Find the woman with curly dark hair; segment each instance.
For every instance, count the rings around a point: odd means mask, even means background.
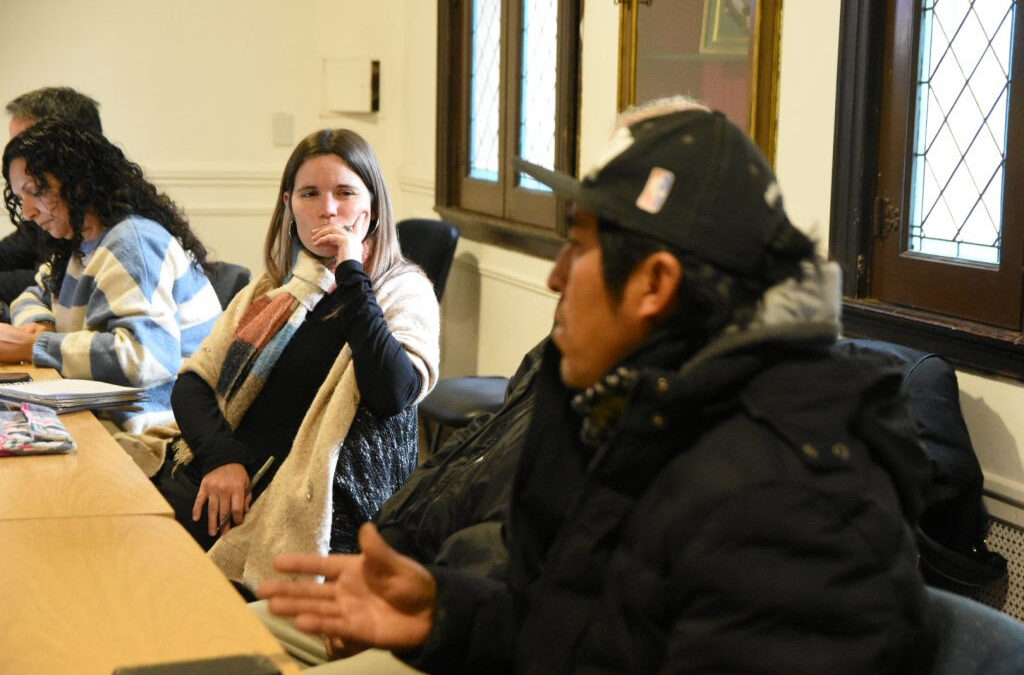
[[[4,201],[14,223],[32,222],[42,230],[38,243],[44,261],[32,285],[12,303],[12,325],[0,325],[0,362],[32,361],[35,365],[56,368],[64,377],[90,379],[147,388],[149,397],[142,411],[115,411],[111,418],[122,429],[132,432],[173,421],[169,397],[182,359],[192,354],[210,331],[220,311],[219,301],[205,274],[206,252],[173,202],[144,178],[142,170],[102,135],[56,120],[42,120],[10,141],[3,153]]]

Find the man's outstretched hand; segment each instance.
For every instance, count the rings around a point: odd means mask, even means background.
[[[270,611],[277,615],[292,617],[296,626],[303,631],[338,639],[350,648],[367,647],[402,649],[417,647],[424,643],[431,630],[436,599],[436,583],[430,572],[414,560],[395,551],[381,538],[374,525],[367,523],[359,531],[360,554],[323,556],[306,554],[283,554],[275,559],[275,568],[282,573],[325,577],[324,583],[308,580],[264,582],[257,590],[258,595],[268,599]]]

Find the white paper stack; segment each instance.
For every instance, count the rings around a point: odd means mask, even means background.
[[[74,379],[55,379],[6,384],[0,385],[0,402],[17,403],[27,402],[52,408],[59,414],[89,409],[116,407],[129,407],[138,402],[147,400],[145,389],[118,385],[90,380]]]

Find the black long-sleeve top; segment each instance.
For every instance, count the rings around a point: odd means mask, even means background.
[[[285,347],[261,390],[233,433],[218,407],[212,388],[196,373],[183,373],[178,379],[172,393],[172,407],[178,424],[196,459],[190,466],[196,479],[227,463],[242,463],[251,476],[271,454],[276,457],[269,475],[253,490],[256,497],[266,487],[288,453],[301,423],[316,393],[346,342],[350,345],[362,404],[381,419],[402,411],[415,400],[421,385],[420,376],[400,343],[389,331],[382,311],[376,300],[370,280],[358,261],[344,261],[335,270],[337,288],[316,305]],[[341,310],[334,316],[328,316],[340,306]]]

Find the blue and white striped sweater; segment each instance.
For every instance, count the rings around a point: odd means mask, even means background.
[[[121,429],[135,433],[149,427],[173,422],[169,397],[182,360],[193,353],[210,331],[221,310],[218,299],[207,278],[168,231],[154,221],[132,215],[106,231],[99,239],[83,244],[84,259],[72,257],[56,303],[41,283],[50,270],[45,265],[39,270],[36,286],[30,287],[12,303],[12,323],[22,326],[36,322],[53,322],[57,332],[40,334],[33,351],[33,363],[38,366],[57,368],[65,377],[97,380],[147,388],[150,399],[140,412],[113,411],[113,419]]]

